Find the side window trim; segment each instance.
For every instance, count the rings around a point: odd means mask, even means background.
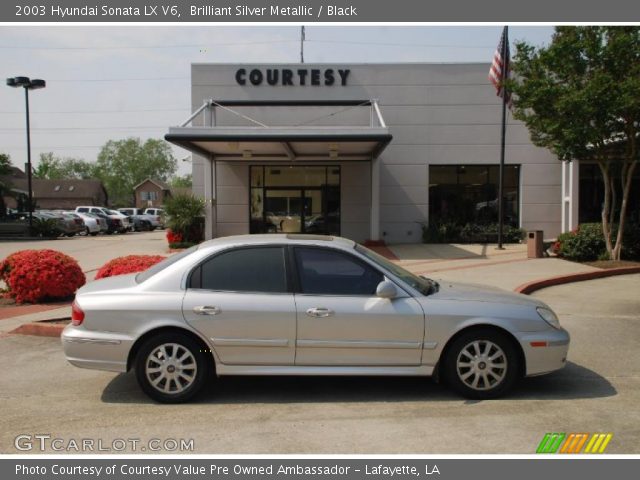
[[[291,285],[290,271],[289,266],[290,262],[288,257],[286,244],[274,244],[272,245],[258,245],[231,247],[221,250],[203,259],[194,266],[189,273],[187,278],[186,285],[186,290],[194,290],[212,292],[249,294],[256,293],[268,295],[291,295],[293,292]],[[202,287],[202,267],[206,262],[210,261],[219,256],[228,253],[241,250],[256,249],[259,248],[278,248],[282,249],[285,275],[285,292],[279,292],[249,291],[227,290],[217,290],[207,289]],[[197,273],[200,277],[199,282],[201,287],[192,287],[193,275]]]
[[[291,245],[290,247],[291,255],[291,262],[293,263],[295,271],[295,288],[294,293],[298,295],[319,296],[352,297],[372,297],[372,294],[333,294],[305,293],[302,289],[302,281],[300,277],[300,270],[297,262],[297,258],[295,252],[296,249],[313,249],[335,253],[346,257],[366,269],[372,270],[379,274],[383,279],[383,280],[388,278],[385,272],[352,254],[339,249],[315,245]]]

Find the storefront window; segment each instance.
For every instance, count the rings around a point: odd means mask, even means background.
[[[581,163],[579,166],[579,223],[601,222],[601,213],[604,201],[604,185],[600,169],[597,164],[586,164]],[[640,169],[636,168],[632,179],[631,188],[629,193],[627,209],[627,218],[629,222],[640,222]],[[614,173],[614,183],[616,190],[616,198],[614,207],[617,217],[622,198],[622,191],[620,178],[619,174]]]
[[[472,223],[484,225],[498,222],[498,199],[499,165],[430,165],[429,170],[429,221],[439,223],[453,223],[461,225]],[[519,165],[506,165],[504,172],[504,223],[517,227],[519,223]]]
[[[251,181],[250,233],[306,233],[339,235],[340,225],[340,166],[287,166],[270,165],[266,166],[251,166]]]

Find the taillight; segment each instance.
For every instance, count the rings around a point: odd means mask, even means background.
[[[84,312],[79,306],[76,301],[74,301],[71,306],[72,311],[71,318],[72,322],[71,322],[74,326],[78,326],[81,325],[85,317],[85,313]]]

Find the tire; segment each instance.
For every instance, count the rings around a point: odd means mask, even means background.
[[[203,349],[200,344],[187,335],[179,333],[161,333],[146,341],[138,351],[135,361],[135,371],[137,380],[142,390],[152,399],[161,403],[181,403],[189,401],[201,391],[210,375],[211,367],[211,359]],[[173,371],[164,369],[181,366],[170,363],[165,367],[162,361],[163,347],[171,359],[174,354],[180,357],[188,356],[182,363],[182,371],[186,374],[181,376],[179,368]],[[159,378],[158,387],[151,383]],[[158,373],[150,369],[159,369]],[[193,378],[189,381],[189,376]]]
[[[471,330],[461,335],[448,346],[444,356],[442,372],[445,382],[456,391],[466,398],[480,400],[497,398],[504,395],[511,390],[519,378],[521,369],[520,358],[512,340],[505,334],[492,329],[483,328]]]

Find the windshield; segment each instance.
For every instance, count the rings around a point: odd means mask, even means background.
[[[198,246],[197,245],[190,248],[179,253],[175,254],[156,264],[144,271],[139,273],[135,278],[137,283],[142,283],[163,270],[176,262],[181,259],[189,255],[197,250]]]
[[[359,252],[383,268],[387,270],[407,284],[424,295],[428,295],[437,291],[439,287],[439,284],[433,280],[418,276],[410,272],[371,250],[358,244],[356,244],[354,248]]]

